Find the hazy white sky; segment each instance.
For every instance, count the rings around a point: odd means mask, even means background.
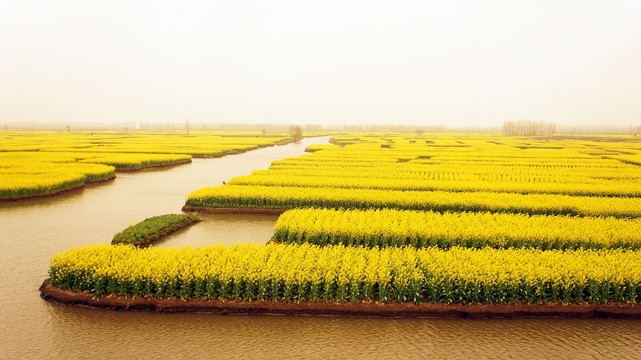
[[[22,1],[0,0],[0,122],[37,121],[178,122],[188,118],[193,122],[232,123],[402,124],[471,126],[500,125],[503,121],[521,119],[574,124],[641,125],[641,1],[315,1]]]

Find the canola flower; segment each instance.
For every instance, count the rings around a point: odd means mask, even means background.
[[[469,249],[453,247],[447,251],[436,248],[376,248],[279,244],[265,246],[250,244],[228,246],[218,245],[195,248],[137,248],[131,245],[110,246],[101,244],[71,249],[52,258],[49,273],[50,284],[75,291],[90,291],[99,296],[110,294],[122,296],[155,296],[160,298],[359,302],[363,301],[455,303],[573,303],[638,302],[641,298],[641,252],[625,250],[590,250],[546,251],[527,249]]]
[[[228,184],[235,185],[281,186],[300,187],[326,187],[356,189],[404,190],[423,191],[444,191],[459,192],[482,191],[505,192],[528,194],[530,193],[579,195],[592,196],[641,196],[641,182],[619,182],[579,183],[532,182],[480,180],[448,180],[406,179],[373,177],[369,178],[360,176],[354,172],[352,177],[312,176],[304,171],[299,171],[300,175],[278,174],[274,173],[234,177]]]
[[[44,194],[84,184],[86,178],[84,174],[80,173],[71,173],[67,174],[53,173],[29,174],[7,174],[0,173],[0,199],[4,198],[9,199],[25,196]]]
[[[21,162],[8,167],[0,167],[0,199],[4,198],[8,199],[15,198],[22,196],[30,196],[49,193],[55,191],[61,190],[110,177],[114,175],[115,171],[114,167],[100,164],[58,163]]]
[[[641,298],[641,251],[636,251],[635,232],[641,212],[641,198],[634,197],[640,179],[637,167],[617,156],[634,152],[632,141],[613,144],[584,141],[554,141],[485,135],[479,136],[390,134],[384,136],[362,133],[335,137],[331,142],[340,145],[310,148],[313,154],[274,162],[268,171],[249,176],[254,185],[233,185],[197,190],[187,197],[186,206],[282,208],[320,207],[342,209],[340,215],[307,213],[307,218],[289,222],[286,237],[303,244],[242,245],[168,249],[97,245],[71,249],[52,258],[49,283],[76,291],[90,291],[99,296],[109,294],[166,298],[299,301],[451,303],[573,303],[638,302]],[[72,148],[85,149],[102,145],[105,156],[125,152],[122,144],[79,143],[39,144],[43,148],[64,153]],[[302,243],[307,238],[332,239],[351,246]],[[530,216],[517,214],[578,215],[586,218]],[[443,229],[431,231],[423,225],[440,222]],[[413,215],[402,209],[428,211],[427,215]],[[365,216],[368,229],[358,225],[358,216]],[[137,146],[138,150],[153,146],[142,141]],[[504,233],[511,223],[519,229]],[[25,148],[37,148],[37,144],[20,144]],[[434,183],[449,187],[435,191]],[[618,197],[582,196],[586,193]],[[385,247],[352,246],[378,244]],[[482,244],[494,243],[498,249]]]
[[[116,169],[122,169],[139,168],[160,165],[169,165],[177,163],[191,162],[191,156],[182,154],[150,154],[128,153],[121,153],[117,154],[101,154],[91,158],[81,160],[81,162],[88,163],[96,163],[110,165],[116,167]]]
[[[372,178],[406,180],[429,180],[472,181],[476,180],[494,182],[568,183],[591,184],[598,184],[604,182],[625,180],[633,182],[639,178],[638,170],[629,166],[615,168],[585,165],[580,167],[566,166],[541,166],[522,164],[473,165],[469,164],[450,164],[432,163],[428,164],[411,162],[402,163],[370,165],[364,166],[357,162],[352,162],[347,168],[342,164],[325,163],[323,167],[286,164],[272,164],[268,170],[254,170],[251,175],[276,175],[347,178]]]
[[[71,152],[146,153],[183,154],[195,155],[216,156],[250,150],[260,147],[271,146],[286,139],[289,134],[269,132],[263,135],[261,132],[243,131],[230,132],[226,131],[192,131],[188,137],[181,131],[132,131],[122,132],[100,131],[93,132],[83,131],[75,131],[68,133],[48,131],[11,131],[5,133],[5,137],[0,143],[0,152],[7,151]]]
[[[537,141],[515,137],[494,138],[489,136],[467,137],[441,135],[428,138],[403,134],[393,134],[388,137],[362,136],[335,137],[350,142],[344,146],[324,146],[312,148],[313,153],[297,157],[274,161],[269,169],[230,179],[229,187],[207,188],[196,191],[188,196],[185,205],[200,207],[248,207],[289,209],[303,207],[347,208],[352,209],[387,208],[445,212],[480,211],[554,215],[637,217],[641,216],[641,174],[636,166],[599,154],[604,153],[633,153],[635,142],[623,142],[612,145],[586,141]]]
[[[638,150],[637,153],[620,155],[609,155],[605,157],[616,159],[622,162],[634,165],[641,165],[641,150]]]
[[[610,249],[619,248],[641,250],[641,219],[628,219],[534,215],[483,212],[477,213],[464,212],[446,213],[407,211],[393,209],[343,210],[306,208],[289,210],[280,216],[274,227],[274,241],[286,243],[308,243],[320,245],[369,246],[406,246],[421,247],[436,246],[445,249],[456,246],[482,248],[487,246],[495,248],[514,248],[559,249]]]
[[[17,131],[6,131],[0,142],[0,200],[15,199],[46,194],[80,186],[88,182],[109,178],[114,175],[114,168],[121,170],[131,170],[150,166],[178,164],[191,161],[191,156],[212,157],[233,154],[279,143],[287,139],[287,133],[235,132],[205,132],[195,131],[188,137],[182,132],[171,131],[159,132],[125,132],[109,131],[89,132]]]
[[[225,185],[200,189],[189,194],[186,200],[186,206],[218,208],[239,207],[288,209],[304,207],[313,207],[355,209],[373,209],[390,208],[412,210],[446,212],[501,212],[549,215],[610,216],[620,218],[634,218],[641,217],[641,198],[572,196],[552,194],[529,194],[486,192],[409,191],[365,189],[350,189],[319,187],[298,187],[235,185]]]
[[[454,192],[477,191],[554,194],[585,196],[641,197],[641,178],[637,167],[615,156],[603,156],[586,147],[587,142],[579,142],[583,147],[573,147],[563,143],[537,145],[528,143],[514,142],[509,146],[495,142],[488,144],[475,143],[464,147],[447,147],[435,149],[427,144],[403,144],[401,138],[389,139],[389,148],[382,148],[376,140],[368,139],[371,143],[355,141],[344,147],[322,145],[310,148],[313,154],[273,162],[269,170],[256,171],[250,176],[235,177],[229,184],[244,185],[305,187],[328,187],[358,189],[433,191],[450,191]],[[601,147],[608,155],[615,151],[606,147]],[[633,151],[630,144],[626,142],[627,149],[626,153]]]

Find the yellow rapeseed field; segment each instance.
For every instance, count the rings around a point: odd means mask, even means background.
[[[365,135],[336,137],[334,145],[312,146],[311,154],[275,161],[270,168],[232,179],[227,187],[202,189],[189,195],[187,205],[210,207],[250,207],[293,208],[301,206],[360,208],[392,208],[446,211],[504,211],[534,214],[566,214],[600,216],[635,217],[640,215],[641,175],[638,165],[624,159],[641,152],[639,142],[632,137],[615,142],[536,139],[490,135],[434,134],[421,135],[397,134],[378,136]]]
[[[225,208],[244,207],[290,209],[302,207],[316,207],[358,209],[381,208],[433,211],[480,211],[520,213],[533,214],[632,217],[641,217],[641,198],[633,197],[598,197],[545,194],[532,194],[485,192],[408,191],[368,189],[349,189],[325,187],[267,186],[241,185],[226,185],[200,189],[188,195],[186,205],[200,207]]]
[[[420,247],[437,246],[443,248],[457,246],[482,248],[488,246],[496,248],[514,248],[565,249],[587,248],[598,249],[622,248],[637,250],[641,248],[641,219],[619,219],[611,217],[587,217],[555,216],[478,212],[448,212],[442,213],[398,210],[394,209],[342,210],[306,208],[290,210],[280,216],[274,228],[274,239],[279,242],[296,243],[309,243],[321,245],[372,246],[409,246]]]
[[[196,299],[227,299],[292,301],[480,303],[594,303],[617,302],[638,303],[641,297],[641,172],[635,159],[641,152],[641,143],[631,136],[575,137],[516,137],[491,134],[350,133],[332,138],[331,145],[311,146],[306,155],[274,161],[269,169],[231,180],[228,185],[198,189],[187,196],[187,206],[210,208],[246,208],[295,209],[282,215],[275,227],[274,240],[293,244],[213,246],[198,248],[138,249],[128,246],[85,246],[56,255],[51,261],[50,282],[67,289],[105,294]],[[69,157],[68,147],[60,146],[60,154]]]
[[[557,302],[569,303],[636,302],[641,300],[641,252],[621,250],[586,250],[550,251],[515,249],[468,249],[454,247],[446,251],[434,247],[418,249],[412,247],[379,249],[358,247],[299,245],[264,245],[247,244],[231,246],[220,245],[195,248],[136,248],[131,245],[96,245],[77,248],[56,255],[52,260],[49,280],[52,284],[76,291],[91,291],[99,295],[108,294],[181,298],[305,301],[379,301],[454,303]]]
[[[113,177],[115,170],[134,170],[148,167],[187,163],[193,157],[213,157],[233,154],[279,143],[287,139],[287,135],[280,133],[262,135],[257,132],[193,132],[188,136],[181,132],[172,131],[160,132],[118,132],[114,131],[94,132],[10,131],[6,131],[0,141],[0,200],[15,199],[46,194],[83,185],[85,183]]]

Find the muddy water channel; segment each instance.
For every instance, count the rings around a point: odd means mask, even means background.
[[[38,287],[47,275],[49,256],[78,245],[110,242],[113,235],[127,226],[151,216],[179,212],[188,193],[205,186],[219,185],[233,177],[268,167],[271,161],[301,154],[307,145],[327,142],[327,138],[305,139],[302,143],[263,149],[243,154],[216,159],[195,159],[193,163],[168,169],[122,174],[113,182],[89,186],[82,190],[53,198],[0,204],[0,359],[49,358],[59,359],[214,358],[427,358],[638,358],[641,353],[641,321],[620,319],[518,319],[514,320],[333,318],[329,317],[254,316],[198,314],[159,314],[148,312],[120,312],[63,306],[46,302],[39,297]],[[275,215],[204,215],[204,221],[170,236],[157,246],[201,245],[213,243],[266,242],[271,236]]]

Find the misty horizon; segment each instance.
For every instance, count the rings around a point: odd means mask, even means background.
[[[0,28],[5,35],[0,42],[0,124],[4,129],[19,123],[45,127],[62,124],[135,124],[157,127],[188,121],[213,127],[217,124],[233,124],[241,127],[262,124],[278,126],[314,124],[326,128],[387,126],[465,128],[501,128],[505,122],[523,120],[558,124],[567,127],[633,129],[641,125],[641,47],[640,2],[571,1],[559,2],[538,1],[486,3],[470,2],[326,2],[315,4],[288,2],[188,2],[172,3],[112,1],[108,2],[5,2],[0,5]]]
[[[304,133],[325,132],[337,133],[344,132],[414,132],[418,134],[452,132],[503,133],[507,135],[546,135],[575,133],[576,134],[606,134],[637,135],[641,134],[641,126],[610,125],[606,124],[580,125],[562,124],[521,120],[519,121],[508,121],[500,126],[450,126],[439,124],[426,126],[402,124],[356,124],[352,123],[340,125],[305,124],[235,123],[199,123],[189,122],[188,127],[186,122],[169,122],[165,123],[151,122],[115,122],[111,123],[73,122],[22,122],[1,124],[0,130],[10,131],[31,130],[75,132],[111,130],[124,131],[176,131],[189,133],[189,131],[241,131],[272,132],[290,132],[294,126],[300,126]],[[532,125],[545,128],[545,131],[535,131],[531,134],[515,132],[510,130],[510,125],[516,123],[525,123],[524,126]]]

